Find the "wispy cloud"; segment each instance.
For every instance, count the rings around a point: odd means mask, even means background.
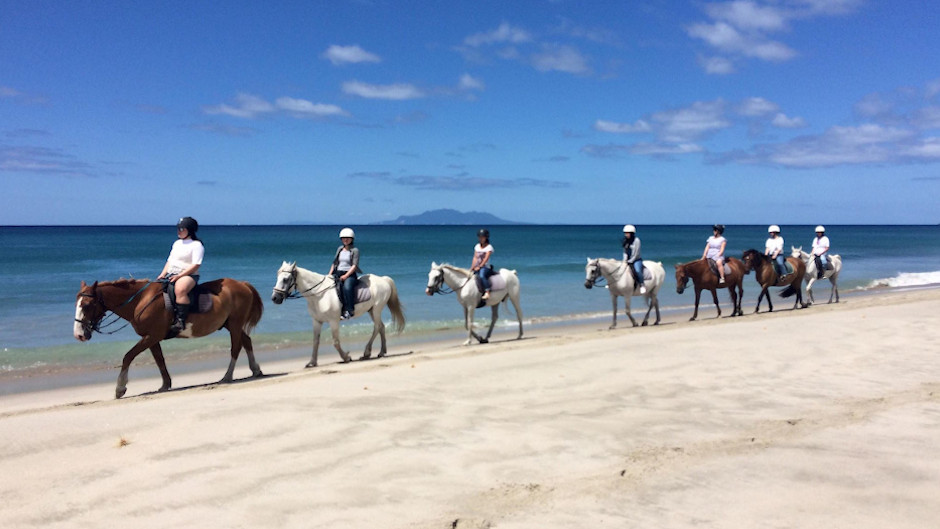
[[[494,30],[472,34],[464,39],[462,45],[454,48],[467,59],[477,62],[488,62],[493,59],[514,61],[526,64],[541,72],[559,72],[580,75],[592,74],[591,59],[576,47],[570,44],[539,39],[532,33],[525,29],[513,26],[506,21]],[[603,40],[598,32],[588,32],[580,28],[568,27],[554,31],[556,37],[561,35],[585,38],[594,37]]]
[[[211,115],[224,115],[246,119],[252,119],[267,115],[273,115],[280,113],[297,118],[327,118],[339,116],[349,116],[348,112],[336,105],[312,102],[307,100],[288,97],[284,96],[277,99],[272,103],[260,97],[245,93],[239,93],[235,98],[235,104],[223,104],[203,107],[203,113]]]
[[[77,177],[95,177],[97,172],[93,165],[80,160],[75,156],[60,149],[37,146],[10,146],[0,145],[0,172],[21,173],[28,173]]]
[[[369,84],[354,80],[343,83],[342,88],[343,92],[347,94],[369,99],[402,100],[418,99],[426,97],[426,93],[413,84],[403,83],[383,85]]]
[[[531,60],[532,64],[535,69],[543,72],[552,71],[557,71],[574,74],[583,74],[590,73],[591,69],[588,63],[588,59],[576,49],[572,46],[555,44],[543,44],[540,52],[536,53],[531,56]]]
[[[330,45],[326,51],[321,54],[321,57],[336,65],[362,63],[376,63],[381,62],[381,58],[376,54],[366,51],[358,45],[345,46],[337,45]]]
[[[499,27],[493,30],[474,34],[467,37],[463,41],[465,45],[473,47],[479,47],[484,45],[509,43],[516,44],[531,42],[533,39],[532,35],[525,29],[514,27],[507,22],[502,22]]]
[[[622,134],[641,133],[650,132],[652,129],[648,122],[638,118],[633,124],[625,123],[620,123],[604,120],[598,120],[594,123],[593,128],[598,131],[602,132]]]
[[[703,8],[709,20],[697,22],[686,27],[687,34],[694,39],[700,40],[720,55],[704,58],[699,56],[699,64],[709,74],[728,74],[734,71],[734,59],[755,59],[772,62],[781,62],[791,60],[799,53],[785,43],[775,39],[772,35],[789,30],[794,22],[818,17],[848,14],[856,10],[863,0],[783,0],[773,1],[741,0],[705,3]]]
[[[424,190],[445,191],[470,191],[483,189],[535,187],[542,188],[565,188],[570,187],[570,183],[557,181],[531,178],[504,179],[498,178],[476,177],[464,173],[457,175],[403,175],[395,176],[388,172],[358,172],[349,174],[349,178],[367,178],[392,184]]]
[[[0,85],[0,99],[11,99],[18,103],[30,105],[37,104],[41,105],[48,103],[48,99],[44,96],[24,93],[21,91],[8,86]]]

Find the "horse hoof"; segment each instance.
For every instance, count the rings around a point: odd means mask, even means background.
[[[370,360],[371,358],[371,356],[369,355],[364,355],[360,357],[359,360],[360,361]]]
[[[484,338],[480,338],[479,341],[480,344],[486,344],[488,343],[488,339]]]
[[[647,321],[643,321],[645,322],[642,322],[641,326],[646,327],[644,326],[648,326],[648,322]]]
[[[169,390],[170,388],[169,384],[164,386],[162,386],[156,391],[160,392],[164,392]]]
[[[126,388],[117,388],[115,392],[115,398],[118,399],[122,398],[125,394],[126,392]]]
[[[317,367],[317,364],[314,362],[308,362],[305,366],[305,368],[312,368]]]

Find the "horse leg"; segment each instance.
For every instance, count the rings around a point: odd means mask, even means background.
[[[149,348],[155,361],[160,371],[163,383],[159,390],[160,392],[169,390],[172,385],[171,379],[167,369],[164,356],[159,342],[151,347]]]
[[[717,289],[712,289],[711,291],[713,298],[714,303],[716,307],[718,315],[715,317],[720,318],[721,316],[721,311],[719,301],[717,295]]]
[[[347,363],[351,362],[351,358],[347,352],[342,349],[340,341],[340,328],[339,320],[329,322],[334,347],[340,356],[343,363]]]
[[[366,360],[371,358],[371,351],[374,340],[380,331],[380,326],[384,325],[380,317],[376,318],[376,313],[374,307],[368,311],[373,322],[373,332],[365,347],[364,352],[360,360]],[[383,342],[382,350],[384,355],[384,332],[382,332]]]
[[[808,304],[813,304],[815,302],[812,290],[812,286],[816,280],[815,275],[815,271],[807,282],[806,286],[807,298]]]
[[[231,354],[230,363],[226,372],[220,381],[220,383],[232,383],[234,371],[238,357],[242,347],[242,338],[241,325],[229,327],[229,329],[231,340]]]
[[[519,333],[518,331],[517,339],[521,339],[523,335],[523,324],[522,322],[523,316],[519,305],[518,292],[516,296],[510,296],[510,299],[513,305],[518,321]]]
[[[121,370],[118,377],[115,392],[115,399],[121,398],[126,393],[129,367],[133,360],[144,350],[152,346],[151,341],[146,338],[141,338],[124,356]],[[158,344],[160,340],[158,339],[153,343]]]
[[[611,290],[610,293],[612,304],[612,323],[608,329],[612,329],[616,328],[617,322],[617,295]]]
[[[468,306],[464,306],[465,316],[465,327],[468,331],[468,337],[464,344],[466,347],[472,343],[472,339],[476,336],[473,330],[473,317],[474,309]]]
[[[630,320],[633,327],[639,326],[631,313],[631,292],[627,292],[624,296],[625,302],[625,312],[627,316]]]
[[[318,358],[318,351],[323,323],[314,319],[313,324],[313,345],[312,356],[311,361],[304,367],[311,368],[317,366]]]
[[[654,325],[659,325],[661,320],[660,315],[660,309],[658,299],[658,294],[654,294],[651,296],[652,302],[655,308],[656,318]]]
[[[260,367],[256,360],[253,350],[253,345],[250,336],[242,330],[242,343],[249,361],[249,366],[252,372],[253,377],[259,377],[263,375]]]
[[[742,306],[743,302],[743,277],[738,284],[737,291],[737,296],[736,307],[737,315],[742,316],[744,315]]]
[[[839,297],[837,285],[837,275],[835,274],[829,278],[832,285],[829,301],[829,303],[832,303],[834,294],[835,298],[835,302],[838,303],[839,301]]]
[[[652,295],[648,293],[648,294],[644,296],[648,308],[645,315],[641,326],[647,326],[649,317],[652,310]]]
[[[491,308],[491,321],[485,338],[480,343],[488,343],[489,338],[490,338],[496,322],[498,318],[498,311],[499,305],[494,303]]]
[[[694,312],[692,318],[688,321],[693,321],[697,319],[699,307],[701,291],[700,287],[695,286],[695,303]]]

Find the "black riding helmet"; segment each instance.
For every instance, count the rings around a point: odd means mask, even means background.
[[[191,217],[186,216],[180,219],[177,224],[177,228],[183,228],[187,229],[188,233],[195,239],[196,234],[199,226],[197,221]]]
[[[489,231],[484,228],[480,228],[482,229],[478,230],[477,234],[478,238],[480,236],[486,237],[488,239],[490,235]]]
[[[724,230],[725,230],[725,226],[720,224],[717,224],[713,225],[713,230],[718,231],[719,235],[723,234]]]

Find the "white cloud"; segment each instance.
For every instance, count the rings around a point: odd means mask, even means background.
[[[739,114],[751,117],[758,117],[774,113],[778,111],[779,107],[777,104],[760,97],[751,97],[742,101],[737,110]]]
[[[799,117],[790,118],[783,113],[777,113],[774,117],[771,122],[772,125],[779,128],[801,128],[806,126],[806,122],[803,118]]]
[[[650,119],[660,139],[665,142],[680,143],[694,140],[712,132],[732,126],[724,116],[725,103],[721,99],[709,102],[696,102],[688,107],[658,112],[653,114]]]
[[[458,86],[460,90],[483,90],[485,87],[484,83],[480,80],[471,76],[465,72],[460,78]]]
[[[294,114],[313,117],[340,116],[348,115],[348,113],[338,106],[330,104],[315,103],[302,99],[298,99],[287,97],[280,97],[275,101],[276,107]]]
[[[275,111],[275,107],[270,103],[254,95],[243,93],[239,93],[236,97],[236,105],[221,104],[216,106],[204,107],[203,110],[206,114],[216,115],[220,114],[243,118],[253,118],[259,115],[269,113]]]
[[[422,90],[411,84],[401,84],[379,85],[369,84],[356,81],[349,81],[342,84],[342,88],[344,93],[370,99],[405,100],[422,98],[426,95]]]
[[[690,26],[687,31],[690,36],[701,39],[713,47],[723,52],[761,59],[768,61],[785,61],[794,57],[796,52],[784,44],[770,39],[759,33],[743,33],[728,23],[720,21],[713,23],[700,23]]]
[[[699,56],[698,61],[701,67],[709,74],[724,75],[736,72],[734,64],[732,61],[724,57],[717,56],[709,57]]]
[[[350,63],[360,63],[367,62],[376,63],[382,61],[379,56],[365,50],[358,45],[346,46],[332,45],[320,56],[330,61],[335,65]]]
[[[579,51],[572,47],[563,45],[549,45],[547,44],[542,46],[542,52],[532,55],[532,63],[535,68],[540,71],[558,71],[575,74],[582,74],[591,72],[587,60]]]
[[[742,29],[759,30],[778,30],[786,28],[787,18],[778,8],[766,6],[760,6],[751,1],[738,0],[733,2],[706,4],[705,11],[713,19],[727,21]]]
[[[936,129],[940,128],[940,106],[928,106],[915,111],[911,122],[920,129]]]
[[[464,39],[464,44],[474,47],[497,43],[511,43],[515,44],[533,41],[530,33],[523,29],[512,27],[508,22],[502,22],[497,29],[487,32],[479,33],[469,36]]]
[[[933,160],[940,160],[940,137],[928,137],[904,149],[902,154],[926,161]]]
[[[925,94],[928,99],[932,98],[938,94],[940,94],[940,79],[936,79],[927,83],[925,91]]]
[[[704,148],[700,145],[693,143],[680,143],[676,144],[654,143],[638,143],[629,147],[629,152],[632,154],[658,156],[684,154],[690,154],[703,152]]]
[[[602,132],[625,134],[623,133],[639,133],[648,132],[652,130],[650,126],[646,121],[640,119],[632,124],[615,122],[603,120],[597,120],[593,127],[596,130]]]

